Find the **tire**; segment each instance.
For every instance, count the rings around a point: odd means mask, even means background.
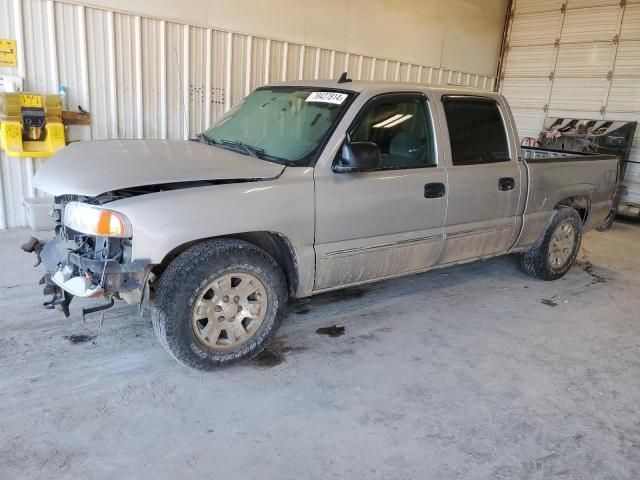
[[[253,357],[266,347],[276,332],[282,320],[287,300],[286,283],[281,269],[272,257],[259,248],[247,242],[230,239],[218,239],[203,242],[190,247],[171,262],[160,278],[151,307],[151,315],[157,337],[166,350],[181,364],[200,370],[210,370],[229,366]],[[252,321],[262,318],[254,328]],[[255,288],[256,292],[249,294],[245,293]]]
[[[561,278],[571,267],[575,261],[580,248],[582,233],[582,221],[576,210],[568,207],[555,209],[542,235],[531,248],[522,258],[521,264],[523,271],[532,277],[549,281]]]

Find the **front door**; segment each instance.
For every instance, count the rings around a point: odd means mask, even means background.
[[[516,153],[511,153],[514,147],[510,146],[502,109],[495,99],[487,97],[457,95],[442,97],[442,105],[450,142],[447,161],[447,170],[449,185],[449,201],[446,220],[444,246],[438,264],[445,264],[493,255],[507,251],[513,244],[520,226],[519,205],[523,200],[521,171]]]
[[[439,160],[432,112],[426,96],[420,93],[404,93],[378,96],[367,102],[347,132],[347,138],[355,142],[372,142],[377,144],[382,154],[382,167],[377,171],[357,173],[337,173],[328,168],[316,168],[316,273],[315,290],[318,291],[423,270],[434,264],[439,255],[443,240],[443,227],[446,209],[447,182],[445,169]]]

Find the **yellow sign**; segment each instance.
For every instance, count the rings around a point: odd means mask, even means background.
[[[17,47],[16,40],[6,39],[0,39],[0,67],[17,67]]]
[[[20,105],[24,107],[29,107],[42,108],[42,98],[40,95],[26,94],[20,94]]]

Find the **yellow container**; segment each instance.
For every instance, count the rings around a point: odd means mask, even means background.
[[[48,157],[65,146],[65,133],[62,121],[62,110],[59,95],[42,95],[30,93],[0,93],[0,149],[6,151],[7,155],[15,157],[39,158]],[[40,119],[44,115],[44,121],[42,126],[25,125],[25,121],[31,117]]]

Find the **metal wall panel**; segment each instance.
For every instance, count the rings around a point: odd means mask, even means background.
[[[228,42],[228,33],[215,30],[212,32],[211,63],[210,83],[211,95],[210,101],[211,103],[211,113],[210,124],[220,119],[226,111],[228,92],[228,87],[226,83],[227,73],[229,69]],[[269,72],[270,77],[275,73],[281,72],[281,68],[275,68],[274,64],[270,63],[271,66]],[[272,49],[275,42],[271,41]]]
[[[116,74],[115,78],[116,82],[115,89],[117,128],[117,138],[132,139],[143,137],[142,81],[142,73],[141,32],[140,17],[115,13],[114,18],[114,47],[116,52],[114,66]]]
[[[25,43],[25,52],[30,53],[24,55],[25,63],[24,78],[25,76],[24,88],[36,91],[56,91],[58,87],[56,56],[56,43],[49,40],[54,38],[54,29],[53,8],[49,8],[51,4],[44,4],[39,0],[22,0],[23,35]],[[31,35],[23,33],[37,31],[39,35]]]
[[[4,0],[0,2],[0,31],[2,34],[2,38],[14,39],[18,39],[18,33],[16,30],[16,26],[21,27],[20,22],[16,22],[16,18],[21,17],[21,12],[18,11],[21,9],[21,4],[20,0]],[[0,75],[18,75],[22,76],[22,71],[23,65],[18,61],[18,69],[0,66]]]
[[[513,17],[509,42],[509,47],[518,46],[553,45],[556,40],[562,17],[559,10],[550,12],[516,15]]]
[[[92,116],[91,132],[93,138],[106,139],[117,138],[118,132],[116,76],[115,67],[114,13],[93,9],[85,9],[88,61],[90,109]]]
[[[166,58],[166,118],[167,128],[166,139],[185,139],[186,135],[188,120],[187,104],[185,92],[188,91],[188,80],[185,76],[185,71],[190,70],[184,66],[189,65],[189,61],[185,56],[185,38],[188,34],[189,28],[175,23],[166,22],[165,26]]]
[[[353,54],[351,54],[346,56],[346,66],[344,70],[349,72],[352,79],[357,80],[361,80],[361,74],[362,56]]]
[[[542,76],[547,77],[553,71],[556,54],[556,48],[552,45],[542,45],[544,46],[522,47],[510,47],[505,54],[506,56],[506,61],[504,73],[504,77],[517,77]]]
[[[614,6],[581,9],[575,10],[567,10],[560,40],[562,43],[577,42],[592,42],[599,41],[608,42],[612,41],[617,32],[616,29],[621,9],[618,5]]]
[[[555,75],[559,77],[574,77],[597,76],[606,77],[610,67],[610,63],[614,46],[610,41],[606,43],[566,44],[560,44],[558,51]]]
[[[598,112],[602,107],[609,81],[604,78],[591,78],[587,81],[577,80],[574,78],[557,78],[554,80],[549,104],[549,108],[570,111],[593,111]]]
[[[189,90],[188,94],[189,129],[192,132],[202,132],[210,123],[210,110],[207,109],[208,95],[210,95],[208,85],[210,80],[211,36],[211,30],[197,27],[190,27],[189,32]]]
[[[339,78],[339,75],[344,71],[345,59],[348,55],[344,52],[336,51],[334,55],[333,68],[329,68],[332,72],[331,78]]]
[[[302,73],[301,78],[307,78],[312,79],[316,78],[316,67],[319,68],[319,59],[320,49],[316,48],[306,47],[303,52]]]
[[[618,46],[614,69],[613,73],[615,77],[628,76],[633,76],[637,79],[640,78],[640,41],[622,41]]]
[[[594,7],[611,6],[620,6],[620,0],[568,0],[566,4],[568,9],[581,9]]]
[[[640,4],[628,4],[625,8],[620,34],[620,38],[622,41],[631,40],[640,40]]]
[[[68,106],[74,110],[79,105],[91,112],[92,127],[70,127],[68,133],[71,140],[134,138],[186,139],[205,129],[256,87],[284,80],[326,78],[336,78],[347,69],[352,79],[401,81],[428,84],[451,84],[472,86],[492,91],[495,77],[441,69],[438,65],[425,66],[360,55],[356,52],[335,51],[312,45],[304,45],[116,12],[105,9],[66,3],[62,0],[0,0],[0,37],[18,40],[18,68],[0,68],[0,74],[24,77],[24,88],[43,93],[56,93],[62,84],[68,88]],[[31,178],[42,162],[31,159],[11,159],[0,153],[0,228],[26,225],[22,198],[40,193],[33,190]]]
[[[142,74],[143,133],[146,138],[166,138],[166,65],[165,42],[165,22],[142,18],[141,24]]]
[[[564,2],[563,0],[518,0],[514,9],[514,13],[518,15],[529,13],[549,12],[554,11],[559,12]]]
[[[288,81],[297,80],[303,78],[301,73],[304,66],[304,46],[292,43],[288,43],[286,64],[284,69],[286,77],[283,80]]]
[[[247,49],[250,41],[247,36],[238,34],[232,34],[231,79],[230,92],[231,106],[238,104],[246,95],[247,75],[251,73],[249,70],[250,66],[247,62]],[[305,54],[302,50],[301,54]]]
[[[615,112],[627,112],[634,111],[638,117],[636,120],[640,121],[640,77],[613,77],[607,105],[607,110],[613,118]]]
[[[548,93],[550,86],[550,81],[548,77],[536,78],[532,78],[506,77],[501,85],[501,91],[510,101],[510,106],[518,108],[531,108],[541,112],[547,102]]]
[[[270,59],[269,68],[269,74],[267,83],[274,83],[282,81],[285,77],[285,71],[286,57],[288,54],[288,44],[285,42],[272,40],[271,43],[269,55]]]
[[[50,93],[55,93],[59,85],[67,86],[67,100],[69,108],[75,109],[81,106],[87,110],[91,110],[91,106],[89,90],[89,74],[87,64],[87,49],[85,14],[84,7],[55,2],[54,6],[55,26],[55,51],[57,58],[58,84]],[[91,129],[84,127],[69,127],[70,140],[87,140],[91,138]]]
[[[251,66],[249,86],[249,92],[260,86],[268,83],[268,68],[270,65],[268,51],[270,48],[270,40],[253,36],[253,40],[251,46]]]
[[[528,137],[537,138],[544,121],[545,113],[542,109],[531,109],[527,108],[523,109],[512,107],[512,113],[518,128],[518,132],[521,139]]]

